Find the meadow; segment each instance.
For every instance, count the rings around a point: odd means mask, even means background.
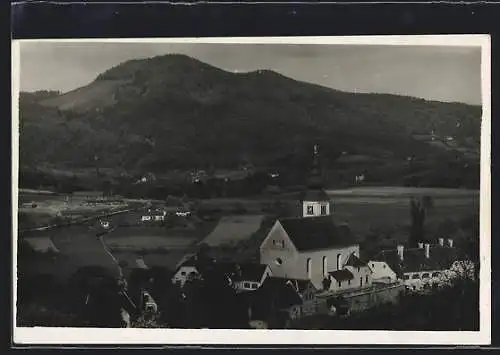
[[[236,243],[250,238],[252,234],[258,231],[265,216],[263,215],[238,215],[236,216],[225,216],[220,219],[219,223],[211,233],[205,238],[201,242],[211,246],[218,246]]]
[[[104,250],[101,243],[91,228],[87,225],[76,225],[78,226],[65,227],[42,231],[38,231],[30,235],[31,238],[50,238],[55,246],[60,251],[57,253],[51,253],[48,255],[42,255],[32,260],[22,260],[22,269],[30,273],[50,274],[60,281],[65,281],[75,273],[79,268],[89,266],[97,266],[103,268],[113,275],[117,274],[117,268],[113,261]]]
[[[263,211],[278,203],[297,204],[292,198],[268,197],[245,199],[213,199],[200,201],[200,206],[219,209],[212,221],[207,222],[193,217],[194,222],[190,223],[188,227],[167,228],[162,226],[152,227],[137,225],[141,212],[133,212],[112,217],[112,223],[123,225],[105,237],[105,241],[117,259],[128,265],[133,265],[139,256],[143,257],[148,266],[156,266],[173,269],[182,256],[194,249],[197,242],[204,241],[212,246],[217,247],[227,242],[230,237],[238,245],[238,240],[254,248],[259,241],[247,242],[243,240],[256,231],[262,222]],[[438,238],[442,224],[449,220],[456,222],[479,212],[479,196],[478,191],[438,189],[392,188],[366,188],[335,191],[329,191],[333,204],[333,217],[335,221],[348,223],[356,238],[361,243],[374,234],[378,234],[378,243],[385,245],[406,240],[411,222],[409,203],[410,196],[421,194],[433,197],[433,207],[427,213],[426,226],[429,236]],[[31,268],[40,272],[56,274],[65,278],[80,267],[91,265],[101,266],[114,272],[116,267],[89,226],[80,225],[35,233],[41,237],[49,237],[60,252],[55,256],[58,261],[48,258],[34,262]],[[233,210],[238,207],[245,207],[245,212],[235,216]],[[260,228],[259,238],[266,234]],[[473,234],[465,238],[476,238]]]
[[[329,194],[333,202],[333,214],[335,219],[343,222],[347,222],[355,233],[362,236],[377,228],[395,227],[401,229],[409,228],[411,221],[409,202],[411,196],[432,196],[433,206],[428,211],[426,217],[426,226],[429,230],[433,230],[445,220],[453,220],[463,218],[470,215],[479,213],[479,195],[478,191],[442,189],[390,188],[373,189],[330,191]]]

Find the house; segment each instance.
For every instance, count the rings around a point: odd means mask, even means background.
[[[152,182],[156,180],[156,176],[152,173],[147,173],[136,180],[134,184],[144,184],[150,182]]]
[[[398,279],[397,275],[385,261],[373,260],[369,260],[369,266],[372,272],[372,281],[375,283],[385,283],[389,284],[397,281]]]
[[[239,292],[252,291],[260,288],[267,278],[271,276],[271,271],[269,266],[261,264],[250,263],[240,264],[233,264],[235,263],[229,265],[230,268],[234,268],[234,270],[231,270],[231,277],[234,283],[234,288]]]
[[[167,214],[165,210],[161,208],[159,208],[149,207],[141,217],[141,222],[159,222],[164,221]]]
[[[461,257],[457,249],[453,244],[453,239],[448,239],[446,244],[443,238],[439,238],[437,243],[432,245],[424,242],[418,243],[418,248],[407,248],[403,245],[398,245],[396,249],[390,250],[383,250],[369,261],[369,265],[373,265],[374,279],[387,278],[393,278],[394,274],[403,281],[407,289],[411,291],[417,291],[434,286],[440,286],[457,276],[462,264],[470,268],[472,264],[462,257]],[[389,267],[391,271],[387,270]]]
[[[172,283],[179,286],[179,287],[183,287],[186,282],[189,278],[199,277],[202,272],[198,269],[202,269],[197,261],[196,257],[193,257],[180,264],[172,277]]]
[[[244,292],[253,291],[261,287],[265,280],[272,275],[269,267],[265,265],[250,263],[218,262],[214,261],[203,263],[198,262],[197,258],[193,257],[179,266],[172,278],[173,283],[183,287],[188,278],[204,278],[204,276],[211,275],[223,276],[232,287],[238,292]]]
[[[367,288],[372,285],[372,271],[366,262],[361,261],[355,253],[351,253],[346,260],[341,266],[341,268],[334,271],[328,272],[323,281],[323,290],[336,292],[349,290]]]
[[[302,288],[304,280],[294,280],[283,278],[269,277],[258,290],[251,293],[248,298],[249,304],[249,317],[252,322],[258,320],[268,323],[274,318],[282,318],[283,321],[300,317],[303,300],[300,294],[297,290],[297,286],[294,281],[300,282]]]

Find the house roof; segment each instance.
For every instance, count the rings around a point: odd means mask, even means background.
[[[240,266],[241,270],[241,274],[239,277],[239,279],[247,281],[261,281],[262,278],[268,266],[263,264],[245,263],[247,264],[237,264]]]
[[[345,264],[345,266],[350,266],[355,268],[359,267],[363,267],[367,266],[366,262],[365,262],[360,259],[353,253],[351,253],[348,259]]]
[[[280,219],[279,221],[297,249],[300,251],[316,250],[353,245],[357,244],[353,240],[349,227],[346,225],[336,225],[330,216],[321,216],[319,217],[297,218],[290,218]]]
[[[415,272],[437,270],[444,270],[450,268],[453,262],[457,260],[459,256],[457,249],[453,247],[431,246],[428,259],[425,255],[425,248],[413,248],[405,249],[403,253],[403,260],[400,259],[396,249],[388,250],[383,250],[371,260],[378,261],[385,261],[393,271],[400,275],[407,272]]]
[[[300,296],[297,292],[292,284],[288,282],[289,279],[273,277],[268,277],[263,284],[259,289],[255,291],[258,298],[262,297],[266,299],[273,299],[277,301],[277,305],[280,308],[287,308],[296,305],[301,304],[302,300]]]
[[[278,279],[282,279],[288,284],[292,285],[296,291],[300,294],[301,294],[305,291],[312,286],[315,290],[315,288],[311,281],[310,280],[302,279],[288,278],[272,277]]]
[[[249,281],[260,282],[268,266],[263,264],[251,263],[220,262],[201,263],[193,257],[191,257],[181,264],[178,268],[185,266],[195,267],[201,274],[224,275],[235,281]]]
[[[341,269],[343,270],[337,270],[329,273],[335,280],[340,281],[352,280],[354,277],[354,276],[350,271],[346,269]]]

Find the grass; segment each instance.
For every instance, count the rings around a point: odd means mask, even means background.
[[[35,260],[23,261],[23,267],[32,272],[45,273],[53,275],[60,280],[67,280],[77,270],[82,267],[92,265],[101,266],[113,274],[117,271],[116,266],[102,248],[101,244],[93,232],[86,225],[81,226],[74,226],[50,230],[37,233],[33,238],[50,238],[59,251],[53,258],[39,258]]]
[[[479,204],[477,193],[465,190],[429,189],[420,190],[395,188],[350,189],[355,192],[338,191],[332,193],[334,206],[333,215],[334,220],[348,223],[360,242],[376,229],[391,229],[390,241],[407,239],[408,235],[408,228],[411,222],[409,207],[409,194],[421,192],[434,196],[434,207],[427,215],[426,228],[432,234],[443,221],[450,218],[457,219],[477,213]],[[214,221],[206,222],[193,220],[194,229],[137,226],[133,227],[121,227],[105,238],[116,257],[129,263],[134,263],[138,255],[143,255],[147,265],[165,267],[172,269],[185,253],[192,250],[194,244],[214,231],[214,243],[219,245],[226,240],[223,234],[227,234],[233,241],[252,232],[256,223],[248,223],[250,215],[230,216],[235,205],[244,206],[251,215],[251,206],[260,213],[263,207],[272,205],[274,197],[265,199],[216,199],[201,202],[202,207],[208,205],[221,209]],[[37,233],[42,237],[50,237],[56,247],[60,251],[55,260],[34,261],[29,267],[37,271],[55,274],[63,278],[69,275],[80,267],[90,265],[99,265],[111,270],[116,268],[88,226],[73,226]],[[134,212],[129,214],[114,216],[112,223],[120,221],[137,221],[142,213]],[[244,246],[232,248],[232,253],[242,253],[249,248],[258,247],[258,240],[243,243],[249,247]],[[227,216],[222,220],[227,222],[223,232],[217,230],[219,216]],[[283,200],[284,203],[296,204],[293,199]],[[240,224],[236,223],[236,218],[247,222]],[[386,242],[390,240],[378,240]]]
[[[242,240],[247,239],[260,228],[262,222],[265,216],[263,215],[245,215],[241,216],[224,216],[216,227],[207,237],[202,240],[202,242],[210,246],[220,246],[220,245],[237,243]]]

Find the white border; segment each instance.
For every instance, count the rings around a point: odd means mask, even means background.
[[[12,130],[12,174],[13,228],[14,234],[13,255],[17,255],[17,239],[18,163],[18,101],[20,77],[19,59],[20,53],[20,42],[101,43],[205,43],[248,44],[316,44],[438,46],[473,46],[481,48],[482,103],[483,111],[481,135],[481,181],[480,204],[480,331],[476,332],[465,331],[443,332],[421,331],[345,331],[323,330],[222,330],[194,329],[190,330],[172,329],[126,329],[52,328],[29,328],[15,327],[13,331],[13,341],[18,344],[153,344],[157,345],[172,344],[182,345],[207,344],[234,344],[249,345],[253,344],[320,345],[342,344],[347,345],[375,344],[380,345],[487,345],[491,343],[491,224],[491,173],[490,169],[491,143],[491,56],[489,35],[430,35],[426,36],[356,36],[320,37],[188,38],[108,39],[45,39],[12,41],[12,105],[13,109]],[[16,273],[17,261],[14,256],[13,322],[15,326],[16,284]]]

